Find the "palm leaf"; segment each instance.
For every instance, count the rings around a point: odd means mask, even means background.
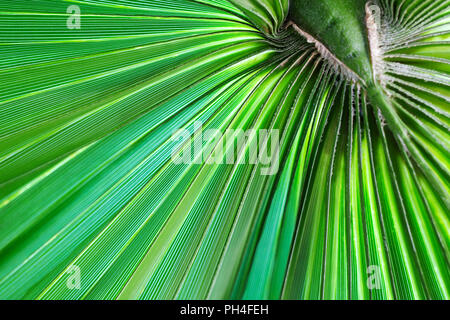
[[[450,295],[449,145],[450,108],[450,3],[446,0],[379,0],[381,16],[371,43],[354,31],[346,38],[333,36],[348,26],[364,32],[364,1],[339,0],[332,6],[339,14],[328,22],[313,15],[332,16],[328,1],[317,1],[305,8],[305,1],[269,0],[113,0],[34,0],[0,1],[0,298],[8,299],[329,299],[448,299]],[[171,155],[180,142],[172,139],[174,129],[187,129],[191,134],[177,151],[181,154],[195,142],[209,155],[219,146],[216,139],[197,140],[200,122],[205,129],[276,129],[280,131],[279,170],[275,175],[261,175],[262,164],[175,163]],[[68,29],[66,9],[73,4],[81,9],[81,29]],[[80,269],[81,287],[74,289],[67,285],[73,266]],[[372,270],[378,271],[379,287],[371,288],[368,284]],[[353,47],[367,55],[352,56]],[[302,10],[312,10],[313,14],[302,16]],[[249,154],[250,141],[243,152]]]

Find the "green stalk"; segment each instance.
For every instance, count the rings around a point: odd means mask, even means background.
[[[365,0],[339,0],[327,1],[293,0],[291,3],[289,18],[305,32],[309,34],[323,45],[338,59],[347,67],[354,72],[365,82],[371,82],[372,76],[372,69],[370,61],[370,52],[365,23]]]

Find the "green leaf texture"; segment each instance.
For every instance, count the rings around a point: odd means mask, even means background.
[[[289,1],[283,0],[0,0],[0,298],[7,299],[450,299],[450,4],[448,0],[380,0],[383,79],[375,93],[360,83],[348,81],[309,43],[289,25]],[[280,131],[279,170],[275,175],[261,175],[261,164],[212,164],[205,161],[179,165],[172,160],[172,152],[178,143],[171,138],[175,129],[186,129],[193,135],[182,141],[188,147],[194,140],[198,121],[207,129],[276,129]],[[81,29],[67,29],[68,6],[80,6]],[[80,268],[81,286],[75,290],[66,284],[73,266]],[[200,147],[211,153],[217,146],[217,140],[200,141]],[[368,286],[372,270],[379,276],[377,289]],[[388,109],[372,103],[374,95],[389,103]]]

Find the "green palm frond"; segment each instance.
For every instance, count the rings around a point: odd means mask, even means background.
[[[367,30],[366,1],[242,0],[14,0],[0,0],[0,299],[450,299],[450,2],[446,0],[374,0],[382,15],[372,30]],[[219,145],[218,139],[196,139],[200,129],[279,130],[279,161],[277,174],[262,175],[263,164],[214,164],[204,160],[179,164],[172,160],[175,149],[180,155],[197,142],[202,151],[212,155]],[[80,28],[69,29],[69,5],[80,7]],[[74,266],[80,271],[81,286],[75,289],[67,285]],[[179,128],[191,133],[178,142],[172,137]],[[376,288],[369,286],[372,274],[378,275]],[[249,155],[250,140],[243,151]]]

